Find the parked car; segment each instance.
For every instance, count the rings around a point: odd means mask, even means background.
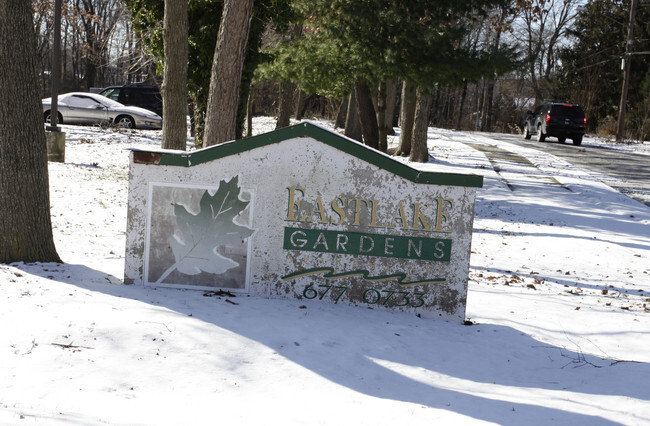
[[[539,105],[534,111],[527,111],[526,121],[524,127],[524,135],[526,139],[530,139],[533,134],[536,134],[537,140],[541,142],[545,141],[546,137],[556,137],[560,143],[564,143],[567,138],[572,139],[573,145],[581,145],[583,136],[586,128],[586,118],[582,107],[576,104],[553,103],[546,102]]]
[[[104,89],[98,93],[120,103],[127,106],[134,106],[143,108],[154,112],[162,117],[163,113],[162,97],[159,90],[156,86],[134,85],[126,86],[111,86]]]
[[[143,128],[158,129],[162,128],[162,118],[154,112],[142,108],[127,106],[98,94],[82,92],[73,92],[58,96],[58,123],[65,124],[104,124],[115,125],[130,128]],[[51,115],[51,98],[42,99],[44,120],[49,123]]]

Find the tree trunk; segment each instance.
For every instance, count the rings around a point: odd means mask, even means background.
[[[361,127],[364,141],[365,144],[375,149],[379,149],[379,140],[377,120],[375,110],[369,88],[364,81],[359,80],[355,85],[355,91],[357,99],[357,108],[359,112],[359,119],[361,123]]]
[[[416,94],[416,87],[413,83],[405,81],[403,84],[402,95],[402,105],[400,119],[400,125],[401,129],[400,134],[399,145],[395,155],[405,156],[410,155],[413,130],[413,126],[415,114]]]
[[[466,99],[468,82],[467,79],[463,79],[463,87],[461,97],[459,104],[459,109],[457,115],[456,130],[461,130],[462,121],[464,104]]]
[[[45,134],[38,82],[36,50],[36,36],[33,24],[31,2],[20,0],[3,0],[0,4],[0,68],[0,91],[3,95],[0,106],[0,263],[23,262],[60,262],[53,240],[50,212],[48,169]]]
[[[253,0],[225,0],[215,51],[211,75],[210,90],[206,115],[206,124],[203,145],[209,146],[235,139],[237,131],[237,117],[243,65],[247,44],[252,14]]]
[[[385,127],[387,135],[395,135],[394,126],[393,128],[395,114],[396,100],[397,88],[397,84],[395,80],[390,80],[386,82],[386,100],[385,123]]]
[[[305,99],[305,94],[303,90],[299,89],[298,90],[298,98],[296,107],[296,111],[295,118],[297,121],[301,121],[303,118]]]
[[[486,83],[483,99],[483,104],[481,118],[481,131],[491,131],[491,127],[492,103],[494,87],[494,80],[490,78]]]
[[[164,11],[164,29],[163,33],[164,49],[164,78],[162,86],[163,106],[163,122],[162,149],[186,150],[187,141],[187,121],[186,117],[187,101],[188,24],[187,15],[188,0],[165,0]]]
[[[429,155],[427,144],[427,133],[429,121],[429,111],[431,103],[431,97],[428,89],[419,87],[417,91],[417,98],[413,131],[412,147],[409,160],[416,162],[420,162],[424,163],[428,161]]]
[[[345,120],[346,120],[349,103],[349,101],[345,99],[340,103],[340,104],[338,109],[334,127],[337,128],[345,128]]]
[[[279,86],[278,116],[275,130],[286,127],[290,125],[291,109],[293,98],[294,85],[290,82],[286,81],[282,81]]]
[[[246,105],[246,117],[247,121],[246,130],[246,137],[251,137],[253,134],[252,128],[253,122],[252,113],[253,115],[253,101],[254,99],[253,92],[252,88],[249,92],[249,94],[248,99]]]
[[[345,130],[344,134],[348,137],[356,140],[363,143],[363,138],[358,114],[358,110],[355,92],[356,91],[352,90],[349,99],[347,111],[347,115],[345,123]]]
[[[387,91],[385,82],[381,82],[378,86],[377,103],[377,113],[378,135],[378,149],[386,154],[388,146],[387,142],[386,121],[386,101]]]

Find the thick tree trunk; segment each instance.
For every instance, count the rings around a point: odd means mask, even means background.
[[[357,103],[356,98],[355,91],[353,90],[349,97],[348,105],[347,110],[347,115],[345,123],[345,130],[344,134],[348,137],[356,140],[363,143],[363,137],[361,129],[361,125],[359,120]]]
[[[377,120],[375,110],[369,88],[364,81],[359,80],[355,85],[355,89],[357,100],[357,106],[359,113],[359,119],[361,123],[361,127],[364,141],[364,144],[375,149],[379,149],[379,140]]]
[[[431,97],[428,89],[419,87],[417,91],[417,98],[414,124],[413,129],[413,136],[411,151],[409,159],[415,162],[420,162],[424,163],[428,161],[429,155],[427,144],[427,134],[429,118],[429,112],[431,101]]]
[[[236,139],[237,129],[237,117],[240,94],[242,72],[252,14],[253,0],[225,0],[215,51],[211,75],[210,90],[206,115],[206,124],[203,145],[209,146]]]
[[[290,82],[281,82],[279,86],[278,114],[278,118],[276,124],[276,130],[290,125],[291,110],[293,98],[294,85]]]
[[[32,18],[31,2],[23,0],[3,0],[0,5],[0,88],[3,95],[0,101],[0,263],[23,262],[60,262],[53,240],[50,211],[47,154],[36,62],[36,38]]]
[[[164,78],[162,87],[163,105],[163,124],[162,149],[168,149],[185,150],[187,141],[187,121],[186,117],[187,101],[187,75],[188,37],[187,0],[165,0],[164,11],[164,30],[163,34],[164,48]]]
[[[416,86],[412,83],[406,81],[403,83],[400,122],[400,128],[401,128],[398,148],[395,155],[405,156],[409,155],[411,151],[411,147],[413,130],[413,126],[415,114],[416,94]]]

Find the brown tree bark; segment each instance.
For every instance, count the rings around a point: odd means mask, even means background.
[[[225,0],[215,51],[211,75],[210,90],[206,115],[206,122],[203,145],[209,146],[236,139],[237,131],[237,116],[243,66],[253,8],[253,0]]]
[[[293,99],[294,86],[291,82],[285,81],[287,82],[281,82],[279,86],[278,115],[275,129],[279,129],[290,125],[291,110]]]
[[[428,89],[419,87],[417,91],[417,98],[413,130],[411,150],[409,160],[416,162],[420,162],[424,163],[428,161],[429,155],[427,144],[427,134],[429,118],[429,112],[431,101],[431,97]]]
[[[334,128],[345,128],[345,121],[346,119],[349,102],[347,99],[343,99],[339,105],[339,107],[337,110],[337,114],[335,122]]]
[[[413,130],[413,126],[415,114],[416,90],[416,86],[412,83],[404,81],[403,86],[400,119],[400,132],[399,145],[395,155],[405,156],[409,155],[411,151],[411,147]]]
[[[390,80],[386,82],[386,103],[385,122],[385,126],[387,135],[396,135],[393,127],[394,123],[395,109],[396,105],[397,85],[396,80]]]
[[[463,87],[459,104],[459,108],[457,114],[457,119],[455,129],[457,130],[461,130],[462,124],[463,112],[464,104],[466,99],[468,82],[467,79],[463,79]]]
[[[53,240],[50,214],[48,169],[45,134],[38,82],[36,50],[36,36],[32,20],[31,2],[23,0],[3,0],[0,5],[0,88],[3,95],[0,101],[0,263],[23,262],[60,262]]]
[[[359,119],[358,110],[355,92],[353,89],[350,95],[348,103],[346,120],[345,123],[345,130],[344,135],[348,137],[363,143],[363,137],[361,129],[361,125]]]
[[[163,124],[162,149],[168,149],[185,150],[187,142],[187,77],[188,35],[187,0],[165,0],[164,11],[164,30],[163,34],[164,48],[164,78],[162,86],[163,106]]]
[[[380,82],[378,86],[377,101],[377,109],[378,139],[378,149],[386,154],[388,146],[387,142],[386,119],[386,105],[387,87],[386,82]]]
[[[250,92],[249,90],[249,95],[246,104],[246,137],[251,137],[253,134],[252,128],[253,126],[253,121],[252,117],[253,113],[253,102],[254,98],[252,88]]]
[[[379,140],[377,119],[374,106],[368,85],[364,81],[358,80],[355,85],[355,91],[357,100],[357,104],[363,137],[364,144],[375,149],[379,149]]]

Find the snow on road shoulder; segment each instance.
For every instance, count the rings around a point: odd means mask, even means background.
[[[434,159],[426,166],[435,168],[437,163],[455,163],[464,168],[472,164],[485,178],[485,187],[478,192],[476,208],[468,302],[468,316],[476,321],[507,325],[526,332],[536,339],[604,357],[650,362],[650,348],[641,336],[650,334],[650,208],[615,191],[602,182],[606,177],[577,167],[549,154],[482,136],[436,129],[429,141]],[[477,144],[492,146],[516,155],[490,157],[490,152],[474,148]],[[503,297],[517,300],[512,306]]]

